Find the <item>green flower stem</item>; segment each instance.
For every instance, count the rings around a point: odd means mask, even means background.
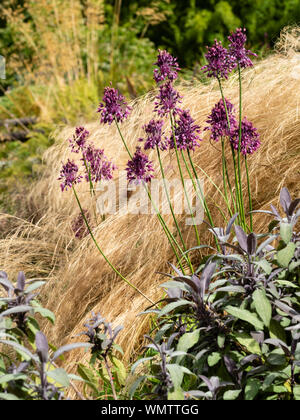
[[[231,148],[233,160],[234,167],[235,179],[236,198],[237,208],[239,211],[239,219],[242,224],[242,211],[240,199],[239,186],[238,179],[237,166],[234,148],[233,147],[231,143]],[[218,78],[218,81],[221,94],[226,114],[228,125],[229,131],[231,127],[230,122],[229,115],[225,98],[220,78]]]
[[[231,208],[229,204],[227,189],[227,182],[228,184],[231,195],[231,197],[234,204],[235,202],[233,198],[233,195],[230,181],[227,166],[225,152],[225,142],[223,136],[221,140],[222,144],[222,167],[223,183],[225,198],[225,199],[230,215],[231,218],[233,214]]]
[[[126,279],[114,266],[109,260],[103,252],[96,240],[91,229],[87,219],[82,208],[81,204],[75,189],[73,185],[72,187],[73,191],[78,205],[80,209],[82,216],[86,225],[90,235],[98,250],[108,264],[117,275],[128,285],[141,295],[149,302],[150,302],[152,306],[156,304],[149,298],[139,289]]]
[[[133,157],[133,156],[130,151],[124,138],[121,131],[118,123],[116,118],[115,116],[115,121],[118,131],[123,143],[126,150],[131,160]]]
[[[170,111],[170,116],[171,126],[173,134],[173,138],[176,156],[178,166],[180,174],[181,181],[185,194],[193,223],[194,228],[198,245],[200,245],[201,244],[199,235],[197,227],[192,212],[192,210],[189,198],[187,193],[183,175],[179,157],[179,155],[176,141],[174,124],[171,112]]]
[[[90,188],[90,194],[92,198],[96,196],[95,191],[91,176],[91,172],[90,168],[87,163],[85,158],[83,155],[83,159],[86,171],[88,175]],[[97,223],[96,205],[93,205],[93,211],[96,223]]]
[[[252,200],[251,187],[249,173],[247,159],[246,155],[245,158],[245,164],[247,179],[247,183],[249,202],[250,220],[250,229],[252,233],[253,231],[253,216],[252,212],[253,208]]]
[[[192,181],[195,191],[203,206],[210,223],[210,224],[214,229],[214,223],[209,209],[202,190],[198,176],[197,172],[193,163],[192,156],[191,158],[190,150],[187,150],[187,152],[192,169],[197,182],[198,188],[197,190],[197,187],[195,183],[187,162],[183,153],[182,151],[182,156],[187,170]],[[214,236],[216,244],[217,247],[220,252],[221,250],[217,238]],[[199,194],[198,189],[199,189],[201,196]]]
[[[181,263],[181,260],[174,245],[175,244],[179,250],[182,255],[184,252],[170,231],[155,204],[147,187],[143,184],[146,191],[150,200],[159,220],[164,231],[166,235],[174,253],[176,257],[181,269],[184,274],[184,269]],[[120,129],[117,121],[115,118],[115,122],[119,133],[126,150],[131,160],[133,157],[128,147]],[[189,264],[192,271],[193,273],[193,269],[191,263],[190,263],[188,258],[186,258],[186,259]]]
[[[173,208],[168,191],[165,179],[165,176],[163,167],[160,154],[159,148],[160,147],[156,146],[157,153],[160,167],[161,172],[164,186],[165,191],[169,206],[175,224],[182,243],[183,245],[184,251],[187,251],[187,248],[183,238],[182,233],[178,224]]]
[[[240,64],[238,64],[239,84],[239,132],[238,153],[238,177],[240,189],[240,199],[242,211],[242,215],[244,226],[246,226],[245,213],[244,203],[243,198],[243,193],[241,177],[241,152],[242,130],[242,84],[241,71]]]

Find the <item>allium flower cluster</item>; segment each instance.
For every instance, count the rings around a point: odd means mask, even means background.
[[[257,56],[256,54],[245,48],[246,41],[247,41],[246,31],[245,27],[244,29],[239,28],[227,38],[230,42],[229,47],[229,54],[235,59],[236,63],[240,65],[241,68],[244,68],[253,66],[252,62],[248,56]]]
[[[227,79],[230,72],[234,69],[235,65],[235,61],[233,57],[229,53],[227,49],[223,46],[221,41],[215,40],[212,47],[207,47],[207,52],[205,56],[208,62],[208,64],[202,67],[202,68],[208,77],[223,78]]]
[[[141,182],[145,182],[146,183],[150,182],[153,177],[154,168],[152,163],[149,159],[147,155],[143,154],[140,147],[137,147],[134,155],[132,159],[128,163],[126,168],[127,174],[127,178],[129,183],[134,182],[137,184]]]
[[[229,130],[227,117],[223,99],[221,99],[214,107],[211,112],[209,116],[207,121],[206,121],[209,126],[204,128],[204,131],[210,130],[211,134],[211,139],[215,141],[219,141],[223,137],[227,137],[237,128],[238,124],[234,115],[233,114],[234,110],[234,106],[230,102],[229,100],[225,99],[230,125],[230,130]]]
[[[72,188],[72,186],[81,182],[82,176],[78,174],[79,170],[79,169],[77,165],[72,160],[71,162],[68,158],[67,164],[63,164],[62,168],[60,172],[60,177],[57,179],[63,181],[61,184],[61,190],[63,191],[69,189],[67,188]]]
[[[178,75],[178,71],[180,71],[179,64],[178,66],[177,58],[174,57],[166,51],[159,50],[157,61],[157,62],[154,64],[160,68],[154,70],[154,80],[158,83],[166,80],[173,81],[177,79]]]
[[[161,150],[165,150],[169,147],[168,146],[167,142],[163,140],[163,132],[162,127],[163,129],[164,121],[162,120],[156,120],[152,119],[148,124],[143,127],[144,130],[147,135],[146,139],[141,138],[138,140],[142,142],[145,141],[144,148],[145,150],[154,149],[157,147]]]
[[[76,238],[81,239],[82,239],[87,236],[89,232],[86,225],[83,217],[81,211],[76,218],[72,221],[72,229],[74,233]],[[89,210],[83,210],[86,218],[89,223],[90,215],[88,211]]]
[[[114,164],[106,158],[104,154],[104,150],[96,148],[90,143],[83,151],[83,156],[82,160],[87,167],[86,172],[85,178],[88,183],[91,177],[91,182],[98,182],[102,180],[109,180],[113,178],[113,172],[116,168]]]
[[[189,110],[185,110],[180,112],[179,119],[175,121],[175,127],[174,129],[177,148],[180,150],[190,150],[194,151],[196,146],[197,148],[201,140],[198,134],[200,133],[200,126],[196,125],[194,120],[191,116]],[[169,142],[170,142],[170,148],[173,149],[175,148],[174,140],[174,136],[172,132]]]
[[[99,106],[98,111],[101,115],[101,123],[107,123],[110,125],[116,120],[117,122],[121,122],[129,116],[131,109],[128,105],[124,97],[120,94],[118,90],[111,87],[106,87],[104,91],[103,102]]]
[[[241,144],[241,153],[246,156],[248,154],[252,154],[261,146],[260,138],[259,134],[257,130],[249,120],[245,117],[242,122],[241,129],[242,127]],[[239,127],[236,127],[230,138],[231,143],[236,151],[238,150],[239,144]]]
[[[83,150],[86,144],[87,138],[88,138],[90,133],[83,127],[81,126],[76,128],[75,133],[72,139],[69,139],[69,141],[72,152],[77,153],[78,153]]]
[[[160,86],[158,95],[155,99],[159,100],[155,102],[155,111],[161,116],[167,116],[171,111],[174,115],[180,111],[177,106],[181,101],[181,97],[179,93],[174,88],[170,80],[166,82],[166,83]]]

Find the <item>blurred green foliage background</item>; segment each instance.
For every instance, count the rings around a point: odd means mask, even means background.
[[[36,117],[36,124],[26,128],[28,141],[21,143],[17,141],[1,141],[7,134],[7,127],[0,127],[0,193],[3,201],[3,194],[17,186],[16,181],[37,176],[42,167],[41,155],[52,142],[51,132],[66,124],[78,124],[95,119],[97,106],[105,86],[111,82],[124,94],[133,99],[153,88],[152,68],[158,48],[165,48],[178,57],[180,65],[184,68],[183,77],[190,79],[198,76],[206,45],[210,45],[215,38],[226,41],[227,33],[239,26],[247,27],[249,47],[261,55],[269,52],[284,26],[297,24],[300,20],[300,0],[132,0],[2,0],[0,6],[0,54],[6,58],[6,80],[0,80],[0,120],[28,117]],[[25,130],[22,126],[16,125],[13,130]]]

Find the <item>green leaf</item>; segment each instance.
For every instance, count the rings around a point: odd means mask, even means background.
[[[293,392],[295,400],[300,400],[300,386],[298,385],[296,386],[294,386],[294,388]]]
[[[19,400],[19,398],[12,394],[8,393],[1,393],[0,391],[0,400]]]
[[[77,371],[77,372],[79,375],[91,389],[97,393],[99,392],[99,383],[98,378],[97,378],[92,370],[82,364],[78,364]]]
[[[175,309],[181,306],[191,305],[191,302],[186,300],[178,300],[180,301],[173,302],[165,306],[160,312],[157,318],[159,318],[169,313]]]
[[[287,223],[281,223],[280,226],[280,233],[281,237],[286,244],[290,243],[291,239],[292,239],[293,229],[291,224]]]
[[[33,291],[42,286],[47,282],[44,281],[37,281],[29,285],[26,289],[26,294],[32,293]]]
[[[179,389],[175,389],[173,392],[169,392],[168,395],[168,400],[171,401],[183,401],[185,399],[184,396],[183,390],[181,388],[177,388]]]
[[[228,390],[230,391],[226,391],[223,396],[223,400],[236,400],[239,396],[242,390]]]
[[[256,311],[260,317],[263,321],[265,326],[269,327],[270,325],[271,320],[272,316],[272,308],[264,290],[260,289],[256,289],[252,296],[254,304]]]
[[[180,366],[176,364],[167,364],[167,370],[168,370],[171,377],[172,382],[175,390],[180,389],[183,379],[184,373],[181,366]]]
[[[220,333],[217,338],[217,343],[219,348],[222,349],[224,348],[226,338],[225,334],[221,333]]]
[[[272,271],[272,267],[270,263],[266,260],[262,260],[260,261],[254,262],[254,264],[264,270],[267,275],[270,275]]]
[[[42,317],[47,318],[53,325],[55,322],[55,316],[53,312],[45,308],[39,307],[34,307],[34,311],[35,313],[39,313]]]
[[[7,383],[11,381],[22,380],[26,380],[27,378],[27,376],[23,374],[7,374],[0,376],[0,384]]]
[[[268,355],[267,361],[268,363],[274,366],[282,366],[286,364],[286,357],[284,353],[281,349],[277,349],[275,350]]]
[[[257,330],[263,330],[264,326],[264,324],[260,321],[256,315],[247,310],[231,306],[227,306],[225,309],[228,313],[240,319],[249,323],[254,326]]]
[[[258,393],[261,387],[261,383],[258,379],[252,378],[250,378],[247,382],[246,386],[245,387],[245,400],[254,400],[254,399]]]
[[[271,339],[272,338],[277,338],[283,341],[284,342],[286,342],[286,336],[284,328],[281,326],[279,322],[273,319],[272,318],[269,329]]]
[[[287,268],[288,267],[290,262],[294,255],[296,247],[296,244],[290,242],[285,248],[277,252],[277,260],[279,265],[285,268]]]
[[[66,371],[62,368],[56,368],[58,369],[51,370],[47,372],[47,377],[49,377],[55,381],[55,383],[57,383],[64,387],[68,387],[70,384],[70,380]]]
[[[114,357],[112,359],[113,366],[114,364],[115,369],[114,371],[117,377],[118,381],[121,386],[124,386],[126,381],[127,376],[127,372],[125,367],[123,363],[118,359]]]
[[[177,351],[182,351],[186,352],[196,344],[198,343],[200,335],[200,329],[198,329],[194,331],[189,333],[185,333],[179,340],[177,347]],[[179,356],[177,359],[177,363],[181,363],[180,362],[184,356]]]
[[[221,359],[222,358],[220,353],[214,352],[212,353],[208,356],[208,357],[207,361],[209,366],[212,367],[216,365]]]
[[[246,348],[248,352],[252,354],[256,354],[260,355],[261,354],[261,350],[259,345],[258,342],[249,335],[246,333],[242,332],[238,332],[234,334],[233,335],[233,336],[242,346]]]

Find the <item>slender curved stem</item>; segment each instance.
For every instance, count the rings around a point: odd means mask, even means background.
[[[170,244],[179,264],[181,269],[184,274],[184,269],[181,263],[181,259],[179,258],[178,254],[174,245],[175,244],[179,250],[181,254],[184,254],[184,252],[176,240],[174,236],[170,231],[155,204],[148,189],[145,184],[143,184],[146,191],[154,209],[159,220],[167,237]],[[131,160],[133,156],[129,149],[120,129],[117,121],[115,118],[115,122],[119,133],[125,148]],[[193,269],[191,267],[192,271],[193,273]],[[188,259],[186,259],[187,261],[188,263]]]
[[[247,159],[246,155],[245,158],[245,164],[247,179],[247,183],[249,202],[250,220],[250,227],[252,233],[253,231],[253,216],[252,212],[253,208],[252,200],[251,187],[249,173]]]
[[[152,306],[156,304],[149,298],[139,289],[126,279],[114,266],[109,260],[104,253],[98,244],[94,236],[87,219],[84,212],[77,194],[73,184],[72,188],[76,199],[76,200],[81,212],[83,218],[88,230],[90,235],[98,250],[108,264],[112,269],[123,281],[140,294],[149,302],[150,302]]]
[[[185,184],[182,170],[180,162],[179,156],[176,139],[175,132],[174,124],[172,114],[170,111],[170,117],[171,125],[173,136],[174,145],[176,156],[178,166],[180,174],[181,181],[184,191],[187,201],[192,220],[193,220],[193,224],[196,236],[198,246],[199,245],[201,244],[198,230],[196,225],[191,206],[189,198],[187,193]]]
[[[242,181],[241,178],[241,152],[242,130],[242,86],[241,69],[240,64],[238,64],[239,84],[239,132],[238,153],[238,176],[239,184],[240,198],[242,213],[242,215],[244,226],[246,225],[245,214],[243,195]]]
[[[237,166],[235,152],[232,144],[231,143],[231,148],[233,160],[234,168],[235,179],[236,199],[237,207],[239,210],[239,218],[242,224],[242,211],[243,211],[241,207],[239,187],[238,179]],[[221,82],[220,78],[218,78],[218,81],[221,94],[226,114],[226,115],[228,126],[229,132],[231,128],[231,127],[228,110]]]

